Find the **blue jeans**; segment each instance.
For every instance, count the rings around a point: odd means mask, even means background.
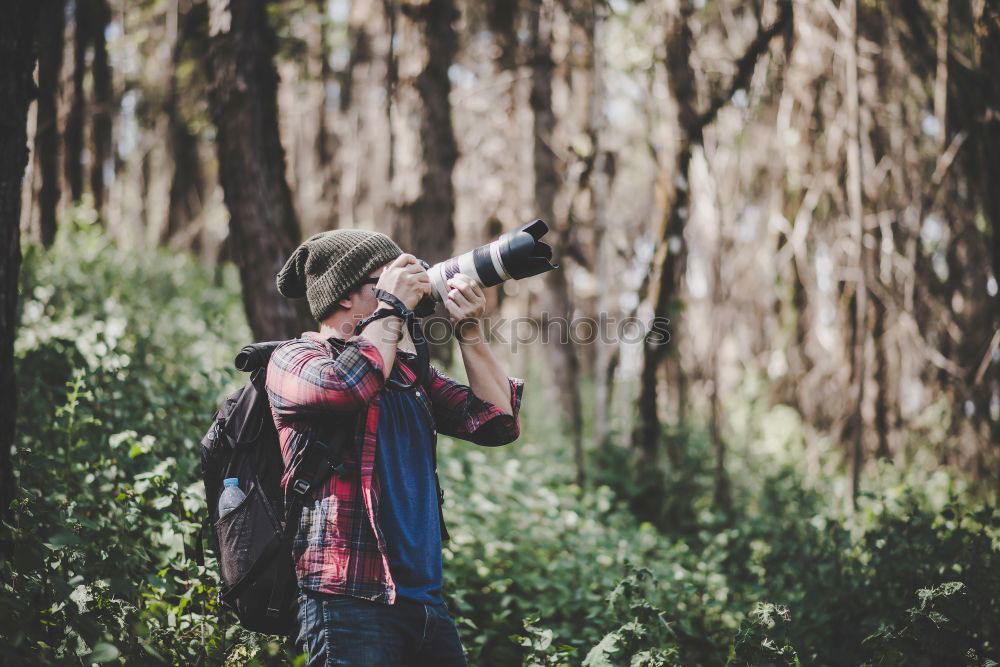
[[[445,605],[427,605],[401,599],[391,606],[348,596],[330,595],[299,589],[298,595],[298,619],[300,628],[297,643],[305,646],[308,667],[324,667],[335,665],[374,667],[394,667],[400,665],[432,665],[436,667],[467,666],[457,630]]]

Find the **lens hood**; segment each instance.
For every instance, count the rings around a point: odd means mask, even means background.
[[[525,279],[558,268],[558,264],[552,264],[552,247],[540,240],[550,229],[542,219],[537,219],[515,230],[504,234],[498,241],[500,259],[507,274],[513,279]]]

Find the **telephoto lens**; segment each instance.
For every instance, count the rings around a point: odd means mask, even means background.
[[[558,264],[552,264],[552,248],[540,240],[548,231],[548,225],[539,218],[529,223],[503,235],[499,239],[458,256],[445,260],[427,268],[432,284],[432,300],[424,299],[417,307],[418,314],[427,315],[433,308],[434,302],[444,302],[449,289],[446,281],[458,273],[465,274],[484,287],[492,287],[511,279],[525,279],[558,268]]]

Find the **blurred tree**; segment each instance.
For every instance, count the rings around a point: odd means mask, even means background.
[[[174,35],[168,89],[164,109],[168,122],[168,147],[173,162],[166,221],[161,231],[160,242],[165,244],[178,237],[182,237],[183,245],[196,252],[201,248],[202,227],[190,228],[202,211],[207,194],[202,162],[199,153],[199,136],[192,130],[189,118],[193,111],[183,103],[206,91],[202,74],[208,53],[208,6],[206,0],[174,0],[170,7],[168,17],[174,28]]]
[[[57,223],[57,212],[61,191],[59,160],[61,149],[61,139],[58,104],[61,72],[63,60],[66,0],[42,0],[39,4],[38,67],[38,88],[37,117],[34,141],[34,169],[38,183],[35,204],[36,211],[33,219],[35,235],[45,248],[50,248],[55,238]]]
[[[86,104],[84,83],[86,70],[86,54],[90,36],[92,19],[89,9],[89,0],[74,0],[71,5],[72,39],[72,65],[71,88],[67,93],[69,102],[64,135],[65,146],[63,155],[65,180],[68,186],[71,201],[77,202],[82,198],[84,181],[83,166],[84,133]]]
[[[710,405],[709,409],[708,428],[713,447],[714,462],[713,503],[716,509],[729,513],[732,509],[732,502],[729,477],[725,466],[727,454],[727,445],[724,434],[724,419],[722,401],[720,350],[725,331],[724,310],[724,293],[722,259],[730,250],[730,243],[725,239],[720,219],[720,228],[711,260],[712,264],[712,304],[719,316],[713,319],[710,334],[711,338],[707,374],[710,379],[707,391]]]
[[[911,351],[928,364],[920,379],[943,393],[949,406],[947,446],[936,454],[942,459],[1000,480],[1000,456],[984,443],[995,440],[1000,416],[1000,369],[996,362],[998,311],[996,248],[995,187],[983,185],[995,182],[996,159],[988,148],[997,112],[996,55],[997,14],[994,3],[940,2],[932,6],[913,0],[901,0],[890,8],[889,25],[899,36],[904,68],[916,83],[895,94],[904,110],[922,102],[934,112],[926,115],[919,106],[912,110],[920,121],[920,133],[905,142],[913,161],[897,158],[902,180],[910,184],[909,196],[896,203],[907,225],[906,265],[914,276],[904,281],[907,333],[913,341]],[[883,127],[893,128],[895,118],[878,119]]]
[[[869,253],[864,244],[865,233],[863,215],[860,131],[860,95],[858,87],[858,0],[845,0],[841,12],[845,25],[841,30],[841,56],[846,72],[845,78],[846,130],[847,135],[845,185],[848,210],[855,249],[854,293],[852,299],[855,306],[855,314],[852,339],[852,394],[856,397],[850,422],[852,427],[851,469],[851,500],[856,503],[863,456],[864,415],[866,372],[866,343],[868,339],[868,293],[867,277]]]
[[[452,175],[458,153],[452,125],[449,73],[458,45],[453,23],[459,17],[453,0],[403,0],[389,10],[392,51],[387,80],[391,103],[389,116],[391,154],[388,173],[394,199],[394,218],[391,235],[404,251],[432,264],[450,257],[454,253],[455,228],[454,224],[455,196]],[[431,343],[431,354],[446,365],[450,362],[452,345]]]
[[[691,25],[695,5],[687,0],[681,0],[677,13],[672,16],[666,42],[666,64],[668,84],[677,112],[678,147],[663,170],[668,201],[656,239],[657,246],[651,269],[651,286],[649,299],[653,306],[653,321],[673,318],[680,307],[680,284],[686,268],[686,254],[684,231],[690,211],[690,167],[693,148],[703,143],[705,128],[714,122],[720,110],[741,90],[746,92],[758,61],[768,50],[774,37],[785,36],[787,49],[793,25],[792,4],[790,0],[781,0],[777,17],[770,26],[758,25],[758,31],[743,54],[734,64],[735,74],[724,88],[710,92],[707,105],[703,111],[697,109],[697,84],[692,57],[695,45]],[[638,400],[639,422],[632,435],[633,446],[638,450],[642,463],[640,470],[655,471],[661,440],[661,429],[657,406],[658,369],[664,358],[674,346],[666,346],[661,339],[662,332],[653,327],[645,338]],[[676,466],[682,454],[669,439],[667,451],[672,463]]]
[[[13,497],[15,481],[11,467],[11,449],[14,443],[17,393],[13,361],[13,349],[16,330],[19,273],[21,262],[20,231],[21,193],[22,180],[29,157],[26,128],[28,107],[36,92],[33,76],[36,57],[36,33],[39,4],[31,0],[15,0],[5,4],[4,20],[0,22],[0,99],[5,100],[5,111],[0,121],[0,403],[3,407],[0,411],[0,516],[6,517]]]
[[[393,133],[390,126],[390,111],[393,101],[391,91],[394,78],[394,59],[391,52],[395,23],[391,11],[395,4],[380,0],[354,0],[350,5],[347,29],[348,61],[340,75],[340,109],[346,130],[344,134],[346,152],[340,209],[338,219],[341,224],[370,225],[391,235],[393,199],[390,184]]]
[[[499,70],[504,71],[510,71],[515,69],[517,65],[517,59],[518,43],[516,29],[519,13],[518,0],[487,0],[487,21],[497,46],[495,61]]]
[[[697,100],[695,73],[691,63],[694,41],[689,21],[694,11],[693,3],[682,0],[677,13],[670,17],[670,32],[666,37],[666,65],[669,88],[677,108],[677,128],[680,135],[679,144],[672,162],[661,167],[666,191],[671,194],[662,219],[650,279],[650,300],[653,304],[653,318],[675,319],[679,304],[678,295],[679,284],[685,268],[686,252],[683,235],[689,209],[689,190],[688,173],[693,145],[700,141],[702,128],[695,105]],[[633,436],[633,445],[637,448],[642,464],[640,470],[655,471],[661,442],[661,432],[657,401],[659,367],[669,351],[664,342],[654,338],[652,329],[645,341],[638,402],[639,422]],[[668,440],[667,452],[672,464],[678,465],[680,454],[673,440]]]
[[[92,46],[92,69],[93,101],[91,119],[91,133],[92,157],[90,161],[90,183],[96,210],[103,215],[107,201],[108,176],[113,176],[116,167],[112,139],[113,118],[116,110],[116,104],[106,38],[106,34],[111,18],[111,13],[107,0],[76,0],[82,3],[90,2],[91,21],[89,38]]]
[[[392,104],[390,115],[393,149],[390,171],[396,212],[392,235],[404,250],[433,264],[452,255],[455,236],[454,220],[455,196],[451,177],[458,153],[451,118],[449,69],[458,46],[453,24],[458,15],[452,0],[402,0],[392,17],[395,27],[395,43],[389,77]]]
[[[330,42],[328,38],[329,24],[326,7],[326,0],[315,0],[314,8],[317,17],[314,31],[315,45],[311,52],[312,75],[316,78],[320,92],[318,96],[317,127],[315,142],[316,161],[319,167],[321,187],[319,193],[321,206],[320,225],[324,230],[339,227],[339,204],[340,168],[336,159],[340,146],[339,136],[331,128],[328,118],[338,107],[331,99],[334,82],[334,72],[330,62]]]
[[[243,287],[243,300],[249,323],[257,340],[274,340],[291,338],[315,327],[303,301],[294,303],[286,300],[275,289],[275,276],[299,242],[299,229],[285,175],[285,157],[278,133],[276,96],[277,76],[273,60],[276,40],[268,23],[265,3],[210,0],[209,5],[210,66],[211,70],[210,106],[217,133],[219,175],[230,216],[228,245],[230,254],[239,269]]]
[[[978,122],[975,131],[979,139],[976,143],[981,167],[972,172],[979,175],[975,180],[978,187],[991,239],[990,253],[991,257],[992,293],[988,292],[986,329],[995,332],[986,344],[976,351],[982,354],[973,375],[972,384],[978,405],[977,413],[984,420],[989,416],[990,442],[1000,443],[1000,364],[996,359],[1000,345],[1000,242],[1000,167],[1000,118],[1000,84],[997,79],[1000,68],[1000,4],[987,1],[980,4],[980,14],[974,27],[978,40],[979,63],[976,73],[978,100],[975,117]],[[995,480],[1000,480],[1000,459],[992,473]]]
[[[557,156],[557,119],[553,106],[553,82],[557,65],[553,58],[553,44],[557,5],[553,0],[533,3],[528,15],[531,74],[530,104],[532,112],[532,137],[534,180],[534,198],[538,216],[547,221],[553,231],[552,245],[555,257],[566,258],[570,247],[572,192],[561,193],[566,163]],[[573,308],[567,274],[570,268],[565,262],[560,270],[544,274],[545,286],[541,299],[541,326],[545,334],[543,341],[549,351],[548,363],[552,378],[547,388],[570,430],[575,462],[577,484],[583,485],[585,480],[582,434],[582,412],[579,389],[580,370],[575,345],[570,342]],[[556,208],[560,196],[570,204]],[[585,35],[592,38],[592,31],[584,30]]]
[[[616,153],[599,148],[594,169],[594,243],[597,253],[594,269],[597,285],[596,313],[598,318],[617,323],[613,331],[617,332],[622,321],[619,286],[603,278],[614,274],[616,250],[619,244],[615,240],[616,232],[620,233],[620,225],[612,220],[608,208],[610,192],[613,188],[616,171]],[[615,388],[614,376],[620,357],[620,347],[612,337],[600,334],[596,342],[597,346],[594,363],[595,400],[594,417],[594,440],[600,448],[610,443],[613,392]],[[604,117],[598,113],[603,127]],[[599,137],[601,130],[596,130]]]
[[[116,105],[106,40],[106,33],[111,17],[107,0],[74,0],[71,6],[73,46],[72,88],[68,95],[70,102],[65,131],[64,171],[72,202],[80,201],[84,191],[84,167],[89,166],[89,182],[96,210],[103,211],[106,200],[106,175],[115,169],[112,142],[112,121]],[[90,105],[86,86],[88,70],[91,75]],[[90,138],[90,148],[86,150],[85,141]],[[88,117],[90,132],[86,132]]]

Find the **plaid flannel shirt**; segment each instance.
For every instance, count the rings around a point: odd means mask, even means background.
[[[346,463],[361,474],[332,475],[304,506],[293,550],[297,578],[303,587],[325,593],[348,595],[388,604],[396,602],[396,587],[389,569],[386,545],[379,524],[379,481],[374,472],[379,416],[380,393],[384,385],[384,362],[378,349],[368,340],[357,336],[344,342],[311,331],[274,349],[267,370],[266,386],[286,468],[282,488],[289,482],[288,466],[306,437],[321,428],[332,412],[356,414],[355,445],[347,454]],[[432,367],[428,384],[415,393],[429,416],[435,437],[438,432],[487,446],[507,445],[520,435],[519,412],[524,381],[509,377],[513,415],[506,414],[498,407],[477,397],[468,386],[463,385]],[[414,381],[413,355],[398,351],[396,359],[407,382]]]

